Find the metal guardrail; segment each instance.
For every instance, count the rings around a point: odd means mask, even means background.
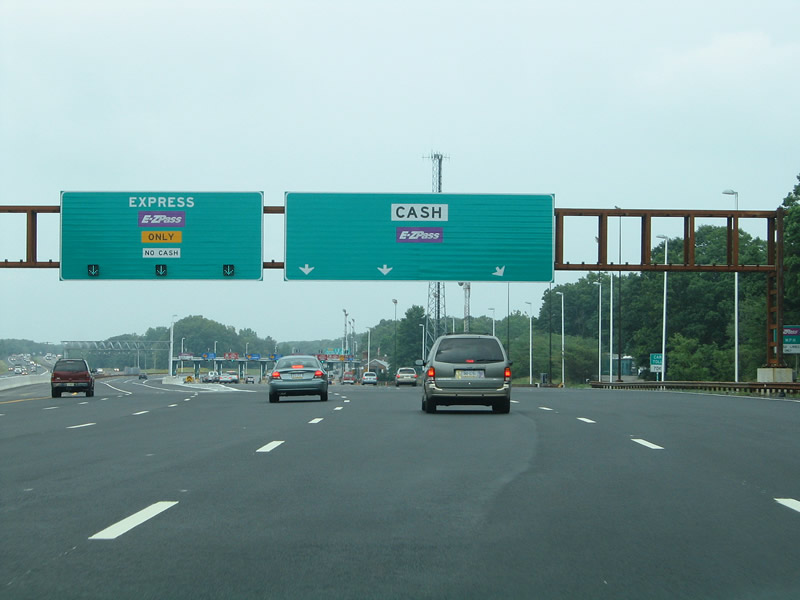
[[[755,395],[771,395],[783,397],[789,394],[794,395],[800,394],[800,383],[793,382],[777,383],[738,382],[702,382],[678,381],[654,382],[650,381],[634,382],[603,382],[593,381],[589,383],[592,388],[605,389],[656,390],[669,391],[702,391],[733,394],[738,393],[745,393]]]

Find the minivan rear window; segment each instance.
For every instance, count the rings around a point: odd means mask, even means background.
[[[82,360],[65,360],[57,362],[53,369],[54,371],[69,372],[83,372],[87,371],[86,363]]]
[[[504,361],[502,349],[497,340],[489,338],[455,338],[441,340],[434,360],[441,362],[450,363],[464,363],[473,362],[477,363],[500,362]]]

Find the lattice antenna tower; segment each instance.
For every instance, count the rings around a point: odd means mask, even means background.
[[[428,289],[428,308],[426,318],[426,347],[430,347],[435,339],[446,332],[446,320],[445,287],[443,282],[429,282]],[[423,158],[429,158],[432,162],[432,192],[437,193],[442,193],[442,163],[444,158],[449,158],[438,152],[431,152],[430,156]]]

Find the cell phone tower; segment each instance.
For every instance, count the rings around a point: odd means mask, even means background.
[[[428,289],[428,298],[426,320],[426,347],[429,347],[436,338],[446,333],[446,320],[445,287],[443,282],[429,282]],[[430,158],[432,162],[432,192],[437,193],[442,193],[442,163],[444,158],[449,158],[438,152],[431,152]]]

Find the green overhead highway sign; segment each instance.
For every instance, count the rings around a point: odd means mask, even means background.
[[[285,196],[285,258],[284,279],[289,280],[337,280],[506,281],[552,282],[554,265],[554,195],[460,194],[431,193],[427,194],[290,193]]]
[[[263,219],[263,192],[61,192],[61,243],[60,280],[218,279],[261,280],[263,275],[262,241]]]

